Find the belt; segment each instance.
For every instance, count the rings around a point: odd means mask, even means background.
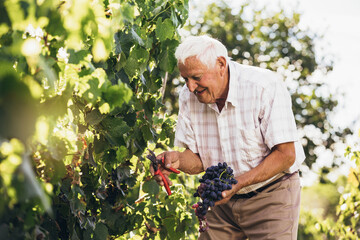
[[[297,173],[299,172],[297,171],[295,172],[290,174],[286,174],[283,176],[266,185],[255,190],[254,191],[242,194],[237,194],[233,195],[232,199],[248,199],[253,197],[259,193],[263,191],[273,185],[277,183],[287,179],[291,177]]]

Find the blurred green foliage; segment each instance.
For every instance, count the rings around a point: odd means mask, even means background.
[[[346,150],[345,155],[353,162],[355,167],[351,169],[345,189],[341,196],[338,204],[336,208],[336,220],[328,219],[321,224],[321,231],[326,234],[327,238],[331,240],[340,239],[354,240],[360,238],[360,170],[360,148],[359,141],[353,146],[349,146]],[[360,139],[360,130],[358,135]]]
[[[359,205],[360,201],[360,160],[359,141],[352,146],[346,147],[345,156],[351,161],[353,166],[348,176],[341,177],[334,183],[320,183],[303,189],[302,194],[302,199],[299,226],[299,232],[298,239],[305,239],[348,240],[355,240],[360,238],[360,217],[359,213],[360,209]]]
[[[194,234],[196,223],[189,212],[191,195],[181,184],[172,188],[174,194],[169,196],[150,178],[149,161],[145,157],[147,148],[173,146],[174,118],[160,113],[162,107],[160,90],[167,72],[172,72],[176,66],[174,51],[179,42],[178,30],[186,22],[188,11],[188,0],[164,1],[136,0],[106,0],[102,1],[72,0],[8,0],[0,2],[0,191],[0,239],[128,239],[132,237],[172,239],[178,239]]]

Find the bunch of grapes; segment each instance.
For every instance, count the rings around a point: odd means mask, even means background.
[[[232,168],[225,163],[218,163],[218,165],[212,166],[206,169],[206,171],[202,178],[199,180],[200,184],[197,190],[194,195],[194,197],[201,197],[200,201],[192,206],[195,210],[195,213],[198,218],[200,224],[199,231],[202,232],[206,231],[208,228],[208,224],[206,220],[206,214],[209,207],[213,207],[216,201],[222,200],[222,191],[229,190],[232,188],[232,184],[236,184],[238,182],[234,177]]]

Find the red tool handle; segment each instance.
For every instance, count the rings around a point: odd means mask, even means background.
[[[172,194],[170,188],[166,179],[160,170],[157,170],[155,173],[155,175],[160,175],[164,183],[164,185],[168,195],[170,196]]]

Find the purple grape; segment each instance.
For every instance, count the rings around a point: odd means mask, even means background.
[[[222,191],[229,190],[232,188],[232,184],[236,184],[237,180],[234,178],[233,171],[230,166],[225,163],[219,163],[206,169],[205,173],[201,179],[199,180],[200,184],[197,190],[193,197],[199,197],[201,198],[199,202],[193,205],[193,208],[195,208],[195,214],[198,218],[199,222],[199,231],[202,232],[206,231],[209,227],[206,218],[206,214],[209,208],[214,206],[216,201],[222,200]]]

